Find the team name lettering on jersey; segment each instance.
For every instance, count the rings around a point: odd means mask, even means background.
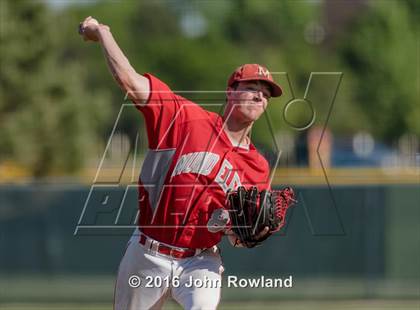
[[[229,190],[234,190],[238,187],[242,185],[241,184],[239,176],[235,170],[234,173],[232,164],[226,159],[225,158],[218,173],[215,179],[215,182],[219,184],[225,193]],[[232,172],[233,172],[233,178],[231,177]]]
[[[182,173],[195,173],[207,176],[212,170],[216,164],[219,160],[220,156],[218,154],[207,152],[195,152],[191,153],[185,154],[184,153],[178,161],[172,173],[171,178]]]
[[[221,157],[217,154],[209,152],[193,152],[181,156],[176,165],[171,175],[173,177],[185,173],[197,173],[205,176],[209,175]],[[224,159],[214,181],[221,187],[224,192],[228,192],[229,190],[233,190],[242,185],[238,174],[233,168],[233,165],[226,159]]]

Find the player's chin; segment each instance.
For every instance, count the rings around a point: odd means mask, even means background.
[[[262,113],[260,113],[257,111],[248,111],[245,113],[243,113],[243,119],[248,122],[252,122],[257,121],[260,117]]]
[[[255,121],[259,119],[263,112],[263,109],[260,107],[249,107],[244,113],[246,118],[250,121]]]

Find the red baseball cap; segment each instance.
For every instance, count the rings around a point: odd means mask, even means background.
[[[259,80],[267,82],[271,88],[271,97],[277,97],[281,96],[282,92],[281,88],[274,80],[270,72],[265,67],[258,64],[246,64],[239,67],[233,72],[228,81],[228,87],[231,87],[235,82],[246,81]]]

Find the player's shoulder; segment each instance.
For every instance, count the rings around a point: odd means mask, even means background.
[[[182,123],[193,123],[202,122],[201,126],[208,123],[214,124],[218,123],[221,115],[207,110],[198,103],[192,100],[187,98],[180,92],[172,90],[167,84],[154,75],[149,73],[145,73],[144,76],[148,78],[150,82],[150,88],[151,94],[149,97],[149,101],[158,101],[171,102],[175,103],[174,107],[176,107],[178,115],[182,117],[177,119]]]
[[[251,151],[253,157],[255,157],[255,161],[257,162],[259,166],[265,170],[269,169],[270,165],[266,157],[262,154],[261,150],[257,149],[254,144],[251,143],[250,147],[250,151]]]
[[[221,117],[218,114],[207,110],[198,104],[194,102],[187,99],[185,99],[185,101],[183,105],[184,114],[186,115],[185,120],[185,122],[200,122],[202,121],[214,123]]]
[[[270,166],[268,161],[264,155],[260,153],[261,152],[257,150],[258,159],[263,167],[268,169],[269,167]]]

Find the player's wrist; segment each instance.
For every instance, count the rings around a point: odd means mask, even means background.
[[[99,39],[101,40],[106,35],[111,33],[110,28],[108,25],[103,24],[99,24],[97,28],[97,34]]]
[[[98,27],[98,31],[110,31],[110,27],[107,25],[103,24],[99,24]]]

